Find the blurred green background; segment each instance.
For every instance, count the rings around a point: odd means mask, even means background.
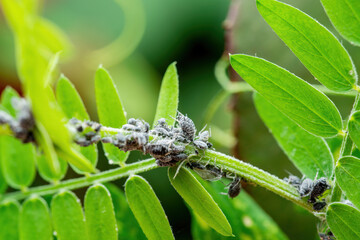
[[[213,97],[221,88],[214,77],[214,66],[224,50],[224,41],[222,23],[226,16],[230,0],[184,0],[180,1],[150,0],[122,1],[121,7],[113,0],[43,0],[42,15],[63,29],[73,44],[74,52],[71,58],[61,66],[62,71],[76,86],[82,97],[93,120],[97,120],[93,85],[95,70],[101,62],[110,72],[116,83],[128,116],[139,118],[152,122],[163,73],[169,64],[176,60],[180,79],[180,111],[189,115],[200,129],[206,108]],[[235,30],[236,53],[245,53],[262,57],[287,69],[310,82],[315,82],[310,74],[264,21],[256,9],[255,0],[241,0],[241,6]],[[239,99],[238,105],[241,113],[240,150],[244,160],[282,178],[291,173],[300,175],[285,156],[259,118],[252,103],[252,94],[243,92]],[[249,186],[248,190],[257,203],[275,220],[290,239],[316,239],[316,219],[287,201],[262,188]],[[190,239],[190,214],[181,199],[169,184],[165,169],[158,169],[143,175],[149,180],[161,201],[170,221],[176,239]],[[13,37],[0,11],[0,92],[8,84],[21,91],[15,67]],[[341,39],[329,22],[319,0],[287,0],[286,2],[306,12],[331,30],[337,37]],[[231,132],[231,122],[232,118],[227,99],[216,113],[211,123],[225,133]],[[345,116],[350,110],[352,99],[343,97],[332,98]],[[93,52],[112,42],[120,35],[119,44],[106,56]],[[360,62],[360,51],[346,42],[343,43],[352,56],[356,67]],[[99,161],[100,169],[109,168],[105,159],[102,155]],[[131,162],[146,158],[134,152],[131,156]],[[229,154],[230,148],[214,144],[215,148]],[[123,180],[116,183],[120,186],[124,184]],[[37,184],[43,183],[39,178]]]

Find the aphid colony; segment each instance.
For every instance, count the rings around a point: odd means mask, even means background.
[[[100,133],[101,125],[97,123],[89,121],[80,121],[76,119],[72,119],[68,122],[78,133],[75,138],[75,142],[82,146],[88,146],[101,140],[104,143],[110,143],[117,147],[121,150],[126,151],[138,150],[146,154],[149,154],[156,159],[156,163],[160,166],[173,166],[182,161],[186,160],[189,156],[185,151],[185,146],[192,144],[195,148],[195,156],[200,152],[212,147],[212,144],[208,141],[210,137],[210,132],[202,129],[196,137],[196,128],[192,120],[183,114],[178,113],[175,127],[170,127],[164,118],[160,119],[152,130],[147,122],[133,118],[129,119],[127,123],[122,126],[122,131],[114,135],[101,137]],[[216,166],[207,165],[203,165],[199,163],[188,162],[187,166],[197,172],[204,180],[215,181],[219,180],[223,177],[233,179],[229,186],[228,194],[231,198],[235,197],[239,194],[241,189],[240,178],[236,176],[231,177]],[[149,140],[151,135],[152,140]]]
[[[157,164],[160,166],[174,166],[177,162],[182,161],[188,158],[188,154],[185,153],[185,146],[191,144],[196,148],[195,153],[198,154],[200,150],[205,150],[213,146],[208,141],[210,134],[208,131],[201,131],[197,137],[196,134],[196,129],[192,120],[186,116],[180,113],[179,112],[176,119],[177,127],[169,127],[164,118],[158,120],[158,122],[155,127],[151,131],[149,124],[145,121],[132,118],[128,120],[128,122],[122,126],[122,131],[114,135],[112,135],[101,137],[100,133],[101,125],[97,123],[89,121],[85,121],[83,122],[76,119],[71,119],[69,123],[79,134],[76,135],[75,142],[83,147],[100,141],[112,144],[122,150],[125,151],[139,150],[146,154],[149,154],[156,159]],[[151,141],[149,141],[149,136],[153,137]]]
[[[35,125],[34,117],[31,111],[30,104],[23,98],[19,98],[13,97],[11,100],[11,104],[16,112],[16,116],[15,118],[5,111],[0,110],[0,125],[8,125],[13,133],[13,135],[24,143],[33,142],[34,140],[33,132],[32,131]]]
[[[309,197],[308,200],[309,203],[313,204],[313,208],[315,211],[319,211],[323,209],[326,205],[326,203],[323,198],[323,200],[322,201],[318,201],[319,199],[325,191],[331,188],[326,179],[326,178],[323,177],[314,181],[308,178],[302,179],[292,175],[290,175],[289,178],[284,178],[284,182],[285,181],[292,185],[297,189],[299,193],[301,198]]]

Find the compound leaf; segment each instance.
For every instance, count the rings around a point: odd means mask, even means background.
[[[86,223],[90,240],[104,240],[102,239],[111,240],[117,240],[117,227],[115,215],[111,197],[109,191],[102,185],[94,185],[87,190],[85,197],[85,209]]]
[[[111,77],[107,71],[103,68],[99,67],[96,73],[95,78],[95,93],[97,106],[98,116],[101,124],[110,127],[117,128],[121,128],[123,124],[127,123],[125,112],[122,105],[119,94],[113,81]],[[110,163],[117,163],[121,165],[125,162],[129,154],[119,150],[119,149],[112,145],[108,144],[103,144],[105,154],[108,159]]]
[[[325,177],[330,178],[333,170],[333,157],[328,145],[324,139],[313,135],[309,133],[297,125],[273,106],[260,95],[256,93],[254,95],[254,100],[256,108],[261,118],[264,122],[283,150],[299,170],[309,178],[314,179],[317,174],[320,177]]]
[[[160,118],[165,118],[169,126],[173,126],[175,123],[175,119],[177,111],[178,106],[179,84],[178,76],[176,66],[176,62],[173,62],[167,69],[162,81],[158,102],[157,108],[153,125],[155,125]]]
[[[324,7],[328,16],[335,27],[340,34],[347,40],[351,43],[355,45],[360,46],[360,5],[358,0],[321,0],[322,4]]]
[[[360,220],[360,211],[355,208],[345,204],[339,203],[333,203],[328,206],[326,214],[326,219],[329,226],[332,232],[338,240],[360,239],[360,230],[359,226]]]
[[[342,122],[340,114],[334,103],[322,93],[306,82],[282,68],[263,59],[251,56],[238,54],[240,55],[231,55],[231,66],[257,91],[267,100],[290,119],[309,132],[315,135],[325,137],[331,137],[336,135],[342,128]]]
[[[79,200],[73,192],[65,191],[58,194],[52,199],[51,204],[51,211],[54,228],[57,234],[57,240],[88,240],[87,232],[84,215],[81,205]]]
[[[345,193],[346,197],[356,206],[360,209],[360,191],[359,193],[360,185],[360,159],[352,156],[345,156],[338,161],[335,171],[337,181],[340,187]]]
[[[179,171],[175,178],[174,178],[176,171],[176,167],[172,168],[169,168],[168,173],[171,183],[176,190],[184,200],[199,217],[208,224],[208,225],[219,233],[225,236],[232,236],[232,229],[226,217],[222,211],[209,193],[205,189],[197,179],[192,175],[190,171],[184,168],[179,169]]]
[[[130,207],[134,215],[143,231],[148,239],[152,240],[169,239],[174,239],[171,229],[170,225],[163,209],[159,200],[153,190],[149,184],[146,180],[139,176],[132,176],[126,181],[125,188],[126,197]]]
[[[19,238],[19,233],[18,226],[19,218],[20,206],[18,202],[11,200],[12,201],[7,201],[0,204],[0,240],[18,240]]]
[[[22,240],[48,240],[53,238],[52,226],[48,207],[45,201],[41,197],[34,196],[26,200],[23,205],[20,214],[20,220],[19,224],[20,238]]]
[[[260,13],[270,26],[277,34],[288,46],[305,66],[313,75],[316,79],[328,88],[334,91],[346,91],[352,89],[356,85],[357,79],[356,71],[351,59],[347,52],[333,34],[315,20],[299,10],[286,4],[273,0],[257,0],[257,7]]]

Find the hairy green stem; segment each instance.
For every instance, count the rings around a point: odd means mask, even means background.
[[[238,175],[251,182],[261,186],[295,203],[313,213],[311,204],[301,199],[297,191],[294,187],[273,175],[247,163],[221,153],[211,150],[207,150],[204,155],[199,161],[206,164],[213,160],[212,164],[220,168],[224,171]],[[63,190],[72,190],[88,186],[97,183],[112,181],[135,174],[137,174],[158,168],[154,158],[145,160],[127,165],[122,168],[113,169],[84,177],[64,181],[54,185],[49,185],[30,188],[24,192],[16,192],[8,193],[3,196],[3,200],[12,199],[21,200],[33,194],[42,195],[48,195],[56,193]]]
[[[205,154],[205,158],[203,158],[199,161],[205,164],[210,160],[213,160],[215,165],[221,168],[225,171],[238,175],[251,182],[261,186],[289,200],[313,213],[313,209],[312,205],[301,199],[299,194],[297,190],[292,186],[284,181],[273,175],[248,163],[239,160],[235,158],[215,151],[209,150]]]
[[[88,186],[97,183],[101,183],[106,182],[113,181],[117,179],[144,172],[157,168],[158,168],[157,164],[155,163],[155,159],[151,158],[146,160],[141,161],[131,164],[129,164],[122,168],[118,168],[79,178],[75,179],[66,180],[59,183],[55,185],[49,185],[30,188],[25,192],[16,192],[5,194],[3,197],[4,200],[9,199],[13,199],[20,200],[25,198],[33,194],[40,195],[48,195],[56,193],[62,190],[71,190],[80,188]]]

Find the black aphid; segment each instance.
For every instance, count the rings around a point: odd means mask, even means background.
[[[228,196],[231,198],[234,198],[238,196],[241,190],[241,178],[239,177],[235,177],[233,181],[230,184],[228,192]]]
[[[208,165],[203,165],[199,163],[194,162],[190,162],[186,165],[193,170],[203,179],[209,181],[216,181],[220,180],[223,176],[223,173],[219,167]]]
[[[314,181],[313,184],[312,191],[311,189],[310,196],[308,202],[313,203],[316,201],[316,197],[317,198],[323,194],[327,189],[330,189],[330,185],[327,182],[326,178],[323,177],[319,179]]]
[[[329,233],[319,233],[320,240],[335,240],[335,237],[332,232],[327,232]]]
[[[315,202],[313,205],[313,210],[318,211],[322,210],[326,205],[326,202],[322,201],[320,202]]]

